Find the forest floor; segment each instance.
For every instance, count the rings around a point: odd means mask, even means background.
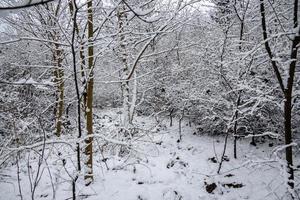
[[[139,126],[150,131],[145,131],[141,137],[136,136],[131,150],[124,150],[121,157],[120,152],[121,148],[117,148],[112,145],[109,151],[95,152],[94,165],[94,172],[95,182],[88,186],[84,186],[84,182],[80,177],[76,184],[76,191],[77,199],[100,200],[238,200],[242,199],[259,200],[269,200],[286,199],[285,175],[279,160],[274,155],[274,149],[278,145],[276,140],[268,140],[262,143],[258,142],[257,146],[250,145],[250,139],[238,140],[238,159],[233,159],[232,144],[232,138],[229,138],[228,147],[225,160],[220,174],[217,174],[218,165],[223,149],[224,137],[211,137],[204,134],[200,135],[192,134],[196,131],[183,122],[182,135],[182,140],[178,143],[178,121],[170,128],[168,121],[162,122],[163,126],[148,129],[155,121],[145,117],[137,117]],[[42,164],[41,177],[35,192],[35,199],[53,199],[54,194],[57,200],[72,199],[72,189],[71,178],[76,167],[74,159],[62,159],[68,150],[61,146],[53,145],[44,152],[47,163]],[[17,165],[13,163],[0,170],[0,199],[7,200],[20,199],[17,174]],[[31,186],[34,181],[37,171],[33,163],[38,163],[38,156],[28,157],[28,153],[19,162],[20,170],[21,190],[23,199],[31,199]],[[100,134],[109,130],[114,122],[111,117],[103,117],[96,120],[95,134]],[[299,189],[299,169],[296,173],[296,184]],[[296,166],[300,165],[299,154],[295,160]],[[68,152],[69,156],[76,157],[74,153]],[[114,138],[113,142],[117,143],[118,140]],[[28,175],[31,174],[31,182]]]

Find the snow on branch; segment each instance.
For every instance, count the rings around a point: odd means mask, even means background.
[[[272,132],[265,132],[261,134],[255,134],[257,135],[251,134],[250,134],[246,136],[244,136],[244,138],[259,137],[265,136],[269,136],[273,138],[278,138],[281,136],[279,134]]]
[[[0,11],[7,10],[13,10],[25,8],[29,7],[34,6],[40,5],[52,2],[53,1],[55,0],[28,0],[26,1],[22,1],[17,4],[17,5],[1,6],[0,7]]]
[[[298,146],[298,144],[294,142],[286,145],[279,146],[275,148],[274,148],[272,152],[273,152],[273,154],[277,155],[278,153],[279,152],[284,150],[289,147],[294,147]]]
[[[23,40],[31,40],[35,41],[44,42],[55,44],[65,46],[69,46],[68,44],[62,43],[56,41],[44,39],[39,38],[25,37],[21,37],[19,38],[14,40],[4,41],[0,41],[0,44],[3,45],[8,44],[15,43],[19,42]]]

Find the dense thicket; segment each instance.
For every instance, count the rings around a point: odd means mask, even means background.
[[[0,10],[1,29],[0,42],[0,130],[1,144],[0,155],[4,156],[2,146],[16,147],[22,145],[30,145],[45,139],[44,130],[49,138],[63,135],[84,138],[88,147],[93,143],[86,134],[93,134],[93,124],[98,116],[91,108],[102,109],[120,108],[117,131],[126,142],[135,133],[137,125],[135,115],[154,116],[158,123],[163,119],[170,119],[171,127],[173,118],[179,120],[183,119],[194,126],[197,134],[221,135],[234,140],[235,158],[239,156],[236,142],[239,138],[253,137],[252,144],[256,145],[257,136],[275,137],[283,141],[286,146],[289,178],[288,184],[293,189],[293,157],[299,150],[291,148],[299,142],[300,122],[300,87],[298,54],[300,29],[298,22],[300,9],[297,0],[280,1],[261,0],[161,1],[116,0],[106,1],[63,1],[57,0],[49,3],[11,11]],[[91,150],[85,150],[86,156],[92,156]],[[11,5],[5,1],[0,3],[3,7]]]

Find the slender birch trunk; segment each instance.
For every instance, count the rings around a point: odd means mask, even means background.
[[[119,40],[119,47],[120,55],[122,63],[121,78],[122,82],[121,84],[121,88],[123,100],[123,110],[122,114],[121,119],[122,126],[126,129],[127,129],[131,120],[130,119],[130,95],[129,80],[127,80],[129,73],[128,60],[128,56],[126,48],[126,38],[124,34],[125,32],[125,28],[127,24],[127,15],[125,11],[126,9],[124,2],[119,7],[117,16],[118,18]]]

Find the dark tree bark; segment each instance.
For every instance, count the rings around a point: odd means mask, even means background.
[[[78,9],[76,4],[76,0],[72,0],[72,3],[74,7],[74,12],[72,18],[73,22],[72,41],[71,47],[72,55],[73,68],[74,74],[74,80],[76,92],[77,102],[77,114],[78,132],[78,139],[81,138],[82,134],[81,123],[81,101],[78,81],[77,76],[76,56],[75,47],[75,42],[76,26],[76,22]],[[81,171],[81,164],[80,160],[81,158],[80,145],[78,141],[76,145],[77,159],[77,170],[80,171]]]
[[[300,41],[300,29],[298,26],[298,0],[294,0],[294,10],[293,17],[294,29],[298,29],[297,32],[292,40],[290,62],[288,70],[288,77],[286,87],[285,87],[278,67],[273,55],[268,41],[268,37],[266,21],[265,8],[264,0],[260,0],[260,9],[262,25],[264,44],[265,44],[265,48],[268,54],[277,79],[284,96],[284,125],[285,137],[286,151],[287,171],[289,175],[288,180],[289,178],[288,184],[293,190],[294,186],[294,180],[293,157],[293,153],[292,144],[293,140],[292,133],[292,104],[293,94],[292,96],[295,73],[297,58],[298,45]]]
[[[85,153],[87,157],[86,164],[87,171],[85,175],[86,185],[89,185],[93,180],[93,137],[89,136],[92,135],[93,133],[93,93],[94,77],[93,79],[94,74],[93,73],[94,61],[93,32],[94,34],[93,25],[93,7],[92,0],[87,1],[88,17],[88,43],[89,41],[88,50],[88,62],[89,72],[87,84],[87,91],[86,108],[85,113],[86,111],[86,120],[87,134],[89,137],[85,140],[86,145],[85,149]]]
[[[237,101],[236,105],[236,109],[234,117],[235,118],[234,127],[234,157],[236,160],[237,156],[237,143],[238,135],[237,137],[238,133],[237,135],[238,121],[238,117],[239,111],[238,113],[238,108],[240,104],[241,92],[240,94],[239,92]]]
[[[174,109],[173,107],[170,111],[169,117],[170,119],[170,127],[174,126],[173,125],[173,117]]]

